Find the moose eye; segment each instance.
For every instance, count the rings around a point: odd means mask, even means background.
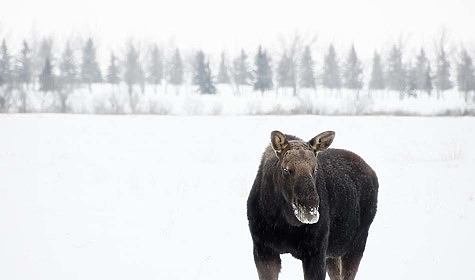
[[[290,171],[288,168],[283,168],[283,173],[286,175],[290,175],[291,172]]]

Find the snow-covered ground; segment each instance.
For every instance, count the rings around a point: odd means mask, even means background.
[[[217,85],[218,93],[214,95],[199,94],[196,87],[187,84],[182,86],[164,85],[154,87],[147,84],[143,92],[136,86],[130,99],[126,85],[112,86],[108,84],[93,84],[91,93],[87,87],[79,88],[66,96],[65,108],[62,107],[58,93],[54,92],[45,93],[35,90],[27,91],[26,112],[64,112],[82,114],[147,114],[188,116],[193,115],[274,115],[305,114],[332,115],[393,115],[438,116],[452,116],[475,115],[475,92],[470,92],[466,95],[456,90],[442,92],[439,97],[435,91],[430,95],[424,92],[414,92],[413,96],[405,94],[401,100],[399,92],[386,90],[370,92],[366,90],[357,91],[345,89],[339,90],[331,90],[323,88],[314,89],[301,89],[297,95],[293,95],[291,88],[284,88],[269,91],[264,93],[253,91],[251,86],[241,86],[239,90],[234,86],[222,84]],[[19,91],[8,94],[0,90],[0,96],[5,99],[5,112],[19,112],[22,105]]]
[[[380,183],[379,208],[357,279],[472,279],[475,274],[472,255],[475,250],[475,119],[467,117],[458,118],[271,116],[251,117],[240,116],[217,117],[111,116],[71,115],[12,115],[0,115],[0,279],[36,279],[40,280],[93,279],[257,279],[252,256],[252,246],[246,219],[246,199],[256,172],[262,151],[268,143],[270,131],[277,129],[309,139],[321,131],[331,129],[337,132],[333,146],[356,151],[376,170]],[[289,256],[284,256],[281,279],[303,279],[300,263]]]

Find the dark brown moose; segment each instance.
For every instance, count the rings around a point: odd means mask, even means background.
[[[247,201],[247,212],[253,243],[253,252],[259,280],[277,280],[281,267],[280,254],[288,253],[302,261],[305,280],[324,280],[326,271],[332,280],[351,280],[355,278],[365,247],[369,229],[376,213],[377,205],[378,181],[376,174],[364,160],[354,153],[339,149],[328,149],[335,136],[335,132],[327,131],[319,134],[307,142],[293,136],[275,130],[271,134],[271,143],[264,152],[258,171]]]

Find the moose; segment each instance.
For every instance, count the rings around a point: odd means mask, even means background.
[[[369,229],[377,210],[378,179],[372,168],[360,157],[354,153],[343,149],[328,149],[335,136],[335,132],[327,131],[319,134],[307,142],[291,135],[287,135],[279,131],[272,131],[271,136],[271,143],[266,149],[262,156],[258,171],[247,201],[247,213],[250,231],[253,243],[253,253],[259,280],[277,280],[281,267],[280,254],[290,253],[293,257],[302,260],[304,280],[324,280],[327,272],[331,280],[354,280],[364,252]]]

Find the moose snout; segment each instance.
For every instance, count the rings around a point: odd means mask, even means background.
[[[300,205],[307,207],[314,207],[318,208],[319,202],[319,197],[316,188],[315,184],[311,178],[307,178],[300,180],[300,181],[297,185],[294,191],[295,202],[299,204]]]
[[[319,218],[319,197],[317,193],[316,188],[314,183],[307,180],[305,180],[295,188],[294,199],[292,206],[294,213],[295,217],[301,222],[305,224],[312,224],[318,222]]]

